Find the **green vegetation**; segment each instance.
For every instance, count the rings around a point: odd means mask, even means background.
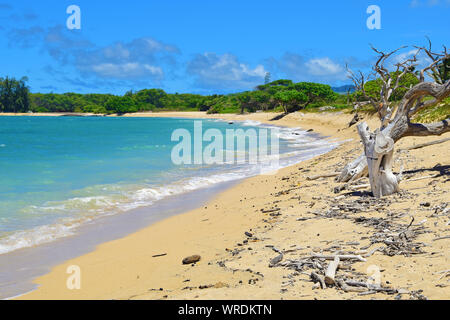
[[[29,90],[26,84],[27,78],[25,77],[18,80],[11,78],[5,77],[7,78],[0,78],[0,112],[27,112],[30,104]]]
[[[268,111],[278,111],[291,112],[309,107],[315,107],[334,102],[340,96],[331,90],[331,86],[315,83],[294,83],[290,80],[281,79],[259,86],[255,90],[225,95],[212,95],[206,96],[195,94],[169,94],[160,89],[146,89],[135,92],[130,91],[122,96],[118,96],[107,94],[82,94],[72,93],[56,94],[30,93],[26,84],[27,78],[19,80],[7,78],[0,80],[0,112],[34,112],[38,113],[49,112],[84,113],[109,114],[119,114],[150,111],[206,111],[210,113],[222,113],[255,112],[259,110]],[[266,81],[271,77],[268,73]]]
[[[30,104],[27,111],[38,112],[79,112],[106,113],[106,102],[113,97],[112,95],[94,94],[87,94],[85,95],[72,93],[58,94],[48,93],[50,94],[34,93],[30,93]]]
[[[438,83],[442,81],[446,82],[446,81],[450,80],[450,59],[444,59],[441,63],[437,65],[437,68],[433,68],[431,74],[431,75],[434,79]]]
[[[299,106],[307,101],[307,99],[306,95],[302,92],[300,92],[292,89],[290,90],[282,90],[276,93],[275,94],[273,98],[274,98],[275,102],[281,106],[286,114],[294,111],[299,108],[297,107]]]
[[[399,80],[399,87],[392,94],[389,101],[398,101],[402,98],[409,88],[419,83],[418,77],[413,73],[407,73]],[[377,99],[380,95],[382,84],[382,80],[378,78],[374,80],[369,81],[365,84],[364,88],[368,96]],[[362,101],[366,100],[363,96],[362,92],[358,91],[353,94],[357,101]],[[391,75],[393,83],[397,82],[396,81],[401,72],[392,72]]]
[[[289,113],[300,110],[307,112],[336,111],[352,111],[352,103],[361,99],[362,95],[358,92],[343,94],[335,93],[328,85],[306,82],[295,83],[291,80],[281,79],[256,87],[255,90],[223,95],[173,94],[169,94],[160,89],[146,89],[135,92],[130,91],[122,96],[107,94],[82,94],[72,93],[56,94],[30,93],[26,83],[28,79],[24,78],[19,80],[8,78],[0,78],[0,112],[24,113],[29,112],[41,113],[46,112],[86,113],[103,114],[120,114],[151,111],[206,111],[211,114],[216,113],[238,113],[262,111],[268,111]],[[418,114],[417,119],[428,121],[447,117],[450,103],[447,98],[446,103],[424,110]],[[394,104],[400,99],[409,87],[415,85],[418,81],[414,74],[407,74],[401,81],[402,88],[398,89],[392,96]],[[369,95],[378,95],[381,87],[379,79],[367,82],[365,89]],[[442,72],[447,72],[442,66]]]
[[[424,123],[428,123],[436,121],[441,121],[450,118],[450,98],[446,98],[439,104],[435,106],[429,107],[419,111],[413,118],[414,122]]]

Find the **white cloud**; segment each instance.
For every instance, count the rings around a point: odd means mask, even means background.
[[[124,59],[129,59],[130,57],[130,51],[126,48],[125,48],[123,44],[119,43],[116,44],[112,46],[104,48],[104,54],[105,58],[111,59],[115,58]]]
[[[393,60],[394,64],[400,62],[404,61],[410,58],[413,58],[414,55],[418,53],[418,49],[412,49],[406,52],[400,53],[394,56]]]
[[[142,64],[135,62],[130,62],[128,63],[118,64],[108,63],[104,63],[97,65],[92,66],[92,71],[101,77],[108,78],[124,79],[131,78],[142,78],[147,77],[158,78],[162,78],[164,74],[162,68],[146,64]]]
[[[343,64],[337,62],[328,57],[319,57],[307,58],[301,55],[287,52],[281,58],[277,59],[271,58],[268,63],[272,66],[271,71],[274,70],[278,77],[285,77],[296,81],[306,81],[328,83],[336,81],[346,80],[347,78],[346,72]]]
[[[198,84],[203,87],[225,89],[242,89],[240,90],[250,89],[257,85],[262,83],[265,75],[266,71],[263,65],[258,65],[253,68],[246,64],[239,61],[237,57],[229,53],[218,55],[215,53],[206,53],[196,55],[188,64],[187,69],[188,73],[196,77]]]
[[[308,60],[305,65],[307,68],[309,73],[314,76],[329,76],[333,77],[337,75],[340,75],[344,73],[344,68],[338,64],[333,62],[330,58],[327,57],[323,58],[317,58]]]
[[[388,68],[393,70],[395,69],[395,65],[399,63],[404,62],[409,59],[412,59],[416,54],[416,60],[417,60],[414,64],[416,65],[416,69],[420,69],[424,68],[430,64],[432,62],[430,58],[422,51],[418,51],[420,50],[415,48],[404,52],[401,52],[393,56],[390,60],[391,61],[387,61],[387,66]]]
[[[165,78],[165,74],[164,69],[168,69],[175,64],[175,59],[174,55],[180,52],[175,46],[168,45],[150,38],[139,38],[127,43],[119,42],[105,47],[77,52],[75,64],[82,73],[87,75],[92,74],[98,77],[103,78],[129,80],[154,80],[159,81]]]

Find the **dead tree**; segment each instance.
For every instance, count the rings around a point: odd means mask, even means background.
[[[386,59],[399,50],[386,54],[374,49],[380,56],[374,68],[376,72],[382,79],[383,84],[379,100],[372,98],[371,104],[379,104],[378,112],[381,123],[380,128],[372,133],[366,123],[358,124],[358,131],[364,145],[365,153],[347,165],[338,177],[338,181],[345,182],[352,181],[362,176],[369,174],[373,194],[378,197],[398,191],[398,178],[392,172],[393,149],[395,142],[406,136],[420,136],[439,135],[450,131],[450,119],[429,124],[411,123],[411,117],[423,108],[436,105],[450,95],[450,80],[442,79],[437,69],[438,65],[450,57],[445,46],[442,52],[438,53],[431,52],[431,43],[429,48],[417,47],[418,51],[413,57],[397,64],[396,71],[401,73],[394,82],[392,78],[384,65]],[[400,76],[410,72],[412,67],[416,66],[417,54],[421,51],[425,52],[431,61],[429,65],[419,71],[419,83],[407,91],[398,105],[396,112],[388,100],[392,94],[399,86]],[[365,80],[361,72],[359,77],[355,78],[363,95],[365,95],[364,87]],[[425,74],[430,74],[435,81],[425,81]],[[432,99],[424,100],[425,97],[432,97]]]
[[[387,61],[399,51],[407,47],[401,47],[388,53],[385,53],[373,47],[372,50],[376,52],[379,56],[372,70],[373,72],[366,78],[360,70],[356,76],[347,66],[347,71],[356,88],[362,95],[378,112],[379,117],[383,126],[385,126],[392,115],[391,98],[392,94],[398,89],[402,87],[400,82],[406,74],[412,72],[417,65],[417,55],[420,51],[419,48],[413,57],[400,62],[396,63],[394,72],[390,71],[386,65]],[[365,87],[367,81],[377,77],[381,80],[381,89],[378,95],[375,97],[367,94]]]

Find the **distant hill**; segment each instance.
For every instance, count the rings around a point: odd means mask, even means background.
[[[342,93],[347,93],[350,88],[350,93],[353,93],[355,90],[355,86],[353,85],[344,85],[342,86],[336,87],[332,87],[332,89],[334,92],[344,94]]]

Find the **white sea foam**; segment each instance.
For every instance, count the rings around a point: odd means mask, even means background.
[[[251,120],[247,120],[242,123],[243,126],[251,126],[253,127],[262,125],[262,123],[258,121]]]
[[[69,236],[74,234],[74,229],[80,225],[80,223],[73,220],[65,223],[61,223],[36,227],[30,230],[22,231],[18,231],[4,238],[0,239],[0,254],[2,254],[17,250],[22,248],[35,246],[35,245],[47,243],[63,237]]]

